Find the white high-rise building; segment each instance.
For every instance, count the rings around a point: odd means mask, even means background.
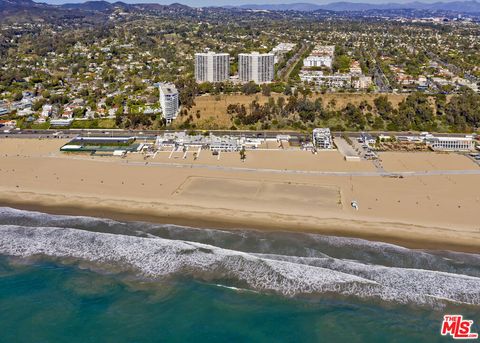
[[[198,83],[207,82],[218,82],[227,81],[229,78],[230,65],[229,61],[230,55],[227,53],[216,53],[211,51],[203,53],[195,53],[195,78]]]
[[[163,118],[165,118],[168,124],[172,122],[172,120],[176,118],[179,107],[179,95],[177,90],[174,84],[168,83],[163,83],[159,85],[160,100],[160,104],[162,111]]]
[[[268,53],[261,54],[257,52],[250,53],[243,53],[239,54],[238,69],[239,67],[239,77],[240,81],[246,82],[253,81],[258,84],[270,82],[274,81],[274,54]]]

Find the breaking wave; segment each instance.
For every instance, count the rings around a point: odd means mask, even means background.
[[[287,296],[330,293],[400,303],[437,304],[446,302],[480,305],[480,255],[459,253],[413,250],[386,243],[365,241],[361,239],[334,237],[311,234],[247,230],[229,231],[132,222],[127,223],[98,218],[54,215],[0,207],[0,254],[20,257],[43,256],[63,260],[85,262],[119,271],[132,272],[136,275],[153,279],[184,276],[235,289],[279,293]]]
[[[262,258],[250,254],[228,250],[193,242],[175,241],[158,238],[149,238],[89,232],[81,230],[65,228],[37,227],[37,228],[5,225],[1,227],[0,252],[7,255],[26,257],[38,255],[79,259],[102,264],[121,266],[138,271],[142,275],[152,277],[161,277],[179,274],[198,276],[204,279],[236,278],[254,289],[276,291],[288,295],[303,293],[335,291],[351,293],[364,286],[378,286],[373,282],[356,276],[318,267]]]
[[[252,254],[225,249],[194,242],[169,240],[161,238],[149,238],[93,232],[68,228],[42,227],[29,227],[9,225],[1,225],[0,230],[0,253],[13,256],[27,257],[40,255],[49,257],[73,259],[135,272],[139,275],[151,278],[162,278],[172,276],[190,276],[197,279],[218,283],[218,280],[236,280],[242,287],[259,291],[271,291],[290,296],[299,294],[322,293],[332,292],[336,294],[357,296],[363,298],[374,298],[401,303],[436,303],[439,299],[476,305],[480,305],[480,278],[470,276],[434,271],[380,266],[326,257],[322,258],[298,257],[280,255]]]

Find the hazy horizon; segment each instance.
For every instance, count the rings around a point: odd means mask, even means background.
[[[297,3],[305,3],[321,5],[332,3],[341,2],[366,3],[375,4],[401,3],[406,4],[414,2],[429,3],[435,3],[439,2],[446,3],[459,1],[463,0],[385,0],[317,0],[312,0],[314,1],[305,0],[237,0],[234,5],[256,4],[261,5],[290,4]],[[166,5],[174,3],[178,3],[194,7],[223,6],[232,5],[232,2],[227,0],[207,0],[205,1],[191,0],[165,1],[159,0],[104,0],[111,3],[118,1],[132,4],[133,3],[156,3]],[[47,0],[43,1],[37,0],[33,0],[36,2],[41,2],[50,4],[83,3],[90,0]]]

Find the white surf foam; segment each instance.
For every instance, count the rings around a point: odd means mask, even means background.
[[[360,285],[373,285],[375,283],[355,276],[311,266],[298,266],[294,263],[263,259],[248,254],[198,243],[152,238],[147,238],[101,233],[65,228],[41,227],[37,228],[5,225],[0,227],[0,252],[4,254],[24,257],[41,254],[54,257],[66,257],[133,268],[143,275],[154,277],[168,276],[180,273],[192,275],[201,275],[202,278],[209,279],[224,277],[234,277],[256,289],[277,291],[287,295],[315,292],[337,291],[341,288],[350,293]]]
[[[344,260],[332,258],[310,258],[278,255],[260,254],[259,257],[309,265],[337,271],[351,275],[355,275],[368,280],[374,281],[383,286],[375,290],[382,299],[404,303],[413,302],[430,302],[430,298],[447,299],[453,302],[457,302],[480,305],[480,278],[472,276],[422,269],[390,267],[360,263],[356,261]]]
[[[250,254],[199,243],[158,238],[146,238],[93,232],[68,228],[42,227],[28,227],[9,225],[0,225],[0,254],[26,257],[40,254],[60,258],[70,258],[134,270],[141,275],[157,278],[175,275],[187,275],[206,280],[235,279],[249,288],[262,291],[272,291],[291,296],[296,294],[334,292],[339,294],[363,297],[374,297],[389,301],[400,302],[432,303],[432,297],[449,299],[451,301],[480,305],[480,278],[441,272],[369,265],[351,261],[329,258],[303,258],[290,256]]]

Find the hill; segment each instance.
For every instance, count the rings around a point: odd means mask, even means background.
[[[276,4],[256,4],[235,6],[238,8],[258,10],[283,11],[310,11],[325,10],[347,12],[353,12],[375,10],[393,10],[404,9],[419,10],[442,11],[448,11],[462,13],[480,13],[480,2],[474,1],[463,1],[445,2],[425,3],[421,2],[401,3],[374,4],[370,3],[336,2],[323,5],[308,3]]]

